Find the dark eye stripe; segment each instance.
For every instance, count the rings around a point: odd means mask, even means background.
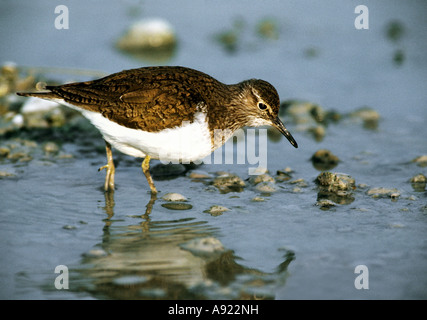
[[[267,106],[263,103],[260,102],[259,104],[258,102],[258,106],[260,110],[266,110],[267,108]]]

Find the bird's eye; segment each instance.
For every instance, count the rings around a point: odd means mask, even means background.
[[[258,105],[259,109],[262,110],[266,110],[267,109],[267,105],[261,102],[259,102]]]

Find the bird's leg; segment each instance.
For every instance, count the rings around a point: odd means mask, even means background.
[[[103,166],[98,169],[98,171],[105,169],[107,170],[106,174],[104,187],[105,191],[115,190],[113,189],[115,188],[114,184],[115,166],[113,161],[113,157],[112,153],[111,146],[106,140],[106,147],[107,165]]]
[[[147,155],[144,159],[142,163],[142,169],[145,176],[150,187],[152,195],[153,194],[157,194],[157,191],[154,185],[152,178],[150,174],[149,168],[150,156]]]

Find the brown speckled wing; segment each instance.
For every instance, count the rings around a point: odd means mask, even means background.
[[[64,99],[64,101],[90,111],[98,112],[110,120],[127,127],[146,131],[155,132],[168,128],[172,128],[180,125],[182,121],[193,121],[194,115],[198,107],[205,102],[202,96],[192,86],[194,78],[189,81],[184,68],[182,73],[166,73],[160,68],[144,68],[120,72],[98,80],[47,87],[56,97]]]

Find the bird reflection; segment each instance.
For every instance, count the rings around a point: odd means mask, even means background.
[[[273,299],[275,288],[283,286],[287,275],[287,267],[294,258],[293,251],[286,251],[282,262],[273,273],[266,273],[256,269],[246,267],[236,262],[241,258],[236,257],[233,251],[224,247],[216,237],[218,230],[210,226],[205,222],[192,217],[164,221],[155,219],[152,214],[156,200],[155,195],[150,198],[142,214],[130,215],[138,222],[129,224],[127,220],[114,218],[115,213],[114,191],[105,193],[105,205],[103,209],[107,216],[104,220],[102,240],[100,254],[85,254],[76,274],[76,290],[88,292],[97,297],[106,297],[116,299]]]

